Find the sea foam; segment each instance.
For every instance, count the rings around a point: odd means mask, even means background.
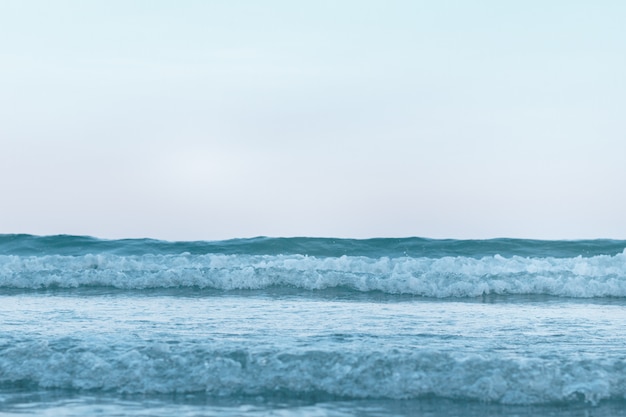
[[[359,256],[321,257],[301,255],[252,255],[222,254],[138,255],[90,254],[78,256],[54,255],[32,256],[0,255],[0,288],[42,289],[49,288],[106,287],[130,290],[190,287],[204,289],[229,290],[263,289],[273,287],[286,287],[313,290],[342,287],[361,292],[378,291],[391,294],[407,294],[430,297],[473,297],[490,294],[540,294],[569,297],[626,297],[626,251],[615,255],[601,255],[589,257],[557,258],[553,257],[535,258],[517,256],[505,257],[499,255],[477,258],[463,256],[376,258]]]

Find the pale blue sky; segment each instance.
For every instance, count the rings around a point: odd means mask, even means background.
[[[169,239],[216,239],[262,235],[362,237],[379,236],[581,238],[626,238],[626,27],[626,1],[46,1],[1,0],[0,9],[0,233],[83,234],[105,237],[151,237]]]

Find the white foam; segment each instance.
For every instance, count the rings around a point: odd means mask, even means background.
[[[260,289],[275,286],[287,286],[311,290],[339,287],[346,287],[358,291],[379,291],[396,294],[409,294],[432,297],[473,297],[485,294],[543,294],[572,297],[626,297],[626,252],[612,256],[605,255],[586,258],[534,258],[493,256],[479,259],[468,257],[418,258],[374,258],[349,256],[322,258],[299,255],[228,255],[211,254],[203,255],[162,255],[120,256],[108,254],[77,256],[48,255],[44,256],[0,256],[0,288],[71,288],[85,286],[101,286],[129,289],[192,287],[227,290],[240,289]]]

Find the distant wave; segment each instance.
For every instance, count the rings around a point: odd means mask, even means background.
[[[214,254],[279,255],[305,255],[319,257],[361,256],[373,258],[421,257],[436,258],[452,256],[479,258],[497,255],[506,256],[569,258],[579,256],[588,257],[600,255],[614,255],[622,252],[626,247],[626,241],[600,239],[596,240],[550,241],[519,239],[458,240],[451,239],[399,238],[348,239],[299,237],[293,238],[277,238],[263,237],[217,241],[172,242],[149,239],[130,239],[112,240],[98,239],[93,237],[60,235],[54,236],[36,236],[21,234],[15,235],[0,235],[0,255],[19,255],[23,256],[58,255],[78,256],[92,254],[139,255],[153,254],[158,255],[177,255],[185,252],[193,255]]]
[[[163,288],[193,288],[227,290],[264,289],[274,287],[288,287],[309,290],[317,290],[340,287],[359,292],[377,291],[392,294],[406,294],[430,297],[473,297],[489,294],[540,294],[569,297],[626,297],[626,251],[613,255],[600,255],[589,257],[558,258],[554,257],[531,258],[518,256],[506,257],[498,255],[476,258],[466,256],[375,258],[359,256],[320,257],[301,255],[256,255],[238,254],[120,255],[106,253],[75,256],[59,255],[26,256],[12,255],[0,255],[0,288],[29,289],[95,287],[109,287],[127,290]]]
[[[203,392],[217,396],[268,395],[287,395],[291,397],[320,394],[346,398],[368,398],[413,399],[428,396],[496,402],[507,404],[538,404],[568,402],[596,402],[606,399],[623,399],[626,395],[626,361],[609,357],[587,358],[533,358],[453,353],[420,349],[380,351],[366,349],[357,351],[287,350],[232,348],[214,346],[210,343],[176,344],[163,342],[119,341],[102,340],[94,335],[94,340],[78,342],[68,338],[44,341],[4,341],[0,346],[0,386],[32,386],[49,389],[92,390],[134,394],[161,394]]]

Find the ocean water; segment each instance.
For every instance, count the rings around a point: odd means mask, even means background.
[[[308,238],[262,238],[209,242],[168,242],[152,240],[108,240],[71,236],[0,235],[0,414],[10,416],[40,415],[221,416],[626,416],[626,241],[436,240],[417,238],[356,240]]]

